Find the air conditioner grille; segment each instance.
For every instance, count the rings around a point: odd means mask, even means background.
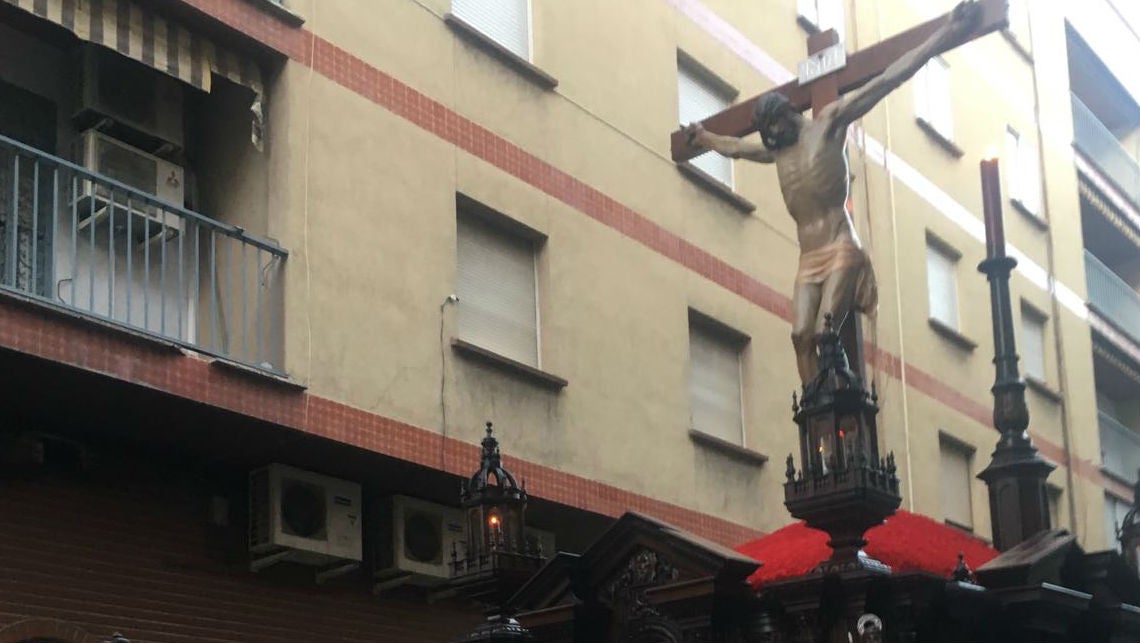
[[[154,193],[157,182],[157,165],[153,160],[120,145],[109,144],[105,139],[99,138],[98,142],[97,159],[97,168],[98,172],[127,185],[148,193]]]
[[[282,528],[284,533],[305,538],[325,539],[327,512],[324,489],[316,484],[293,479],[289,479],[282,482],[281,512]]]
[[[409,509],[405,515],[404,528],[404,553],[407,558],[416,562],[438,564],[442,563],[442,518],[438,515]]]

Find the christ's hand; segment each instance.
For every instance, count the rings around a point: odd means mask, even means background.
[[[694,122],[683,127],[688,145],[695,147],[707,147],[705,140],[706,132],[700,122]]]
[[[944,28],[947,42],[959,43],[978,25],[982,18],[983,6],[976,0],[963,0],[950,12],[949,19]]]

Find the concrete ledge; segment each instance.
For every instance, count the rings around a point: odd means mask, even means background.
[[[539,385],[554,391],[559,391],[568,385],[568,381],[558,376],[499,354],[461,339],[453,338],[451,344],[454,351],[467,358],[482,362],[528,380]]]
[[[520,73],[523,77],[546,90],[551,90],[558,86],[557,79],[522,57],[504,47],[500,44],[469,23],[451,13],[446,13],[443,20],[453,31]]]

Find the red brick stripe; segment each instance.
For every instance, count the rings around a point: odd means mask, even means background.
[[[95,323],[63,316],[35,306],[0,297],[0,346],[155,389],[209,405],[465,477],[478,459],[478,446],[452,438],[444,438],[438,433],[305,392],[295,392],[251,375],[210,366],[208,361],[180,354]],[[535,463],[508,457],[508,465],[517,475],[528,479],[528,487],[536,496],[605,515],[617,516],[626,510],[641,511],[725,545],[735,545],[757,537],[763,532],[706,514]]]

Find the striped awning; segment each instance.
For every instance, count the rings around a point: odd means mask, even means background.
[[[240,56],[197,33],[193,32],[153,11],[142,2],[127,0],[0,0],[64,27],[83,40],[106,47],[206,92],[210,92],[212,75],[216,74],[249,88],[255,95],[251,107],[252,125],[251,140],[260,150],[263,125],[262,106],[263,86],[260,71],[255,62],[248,57]]]

